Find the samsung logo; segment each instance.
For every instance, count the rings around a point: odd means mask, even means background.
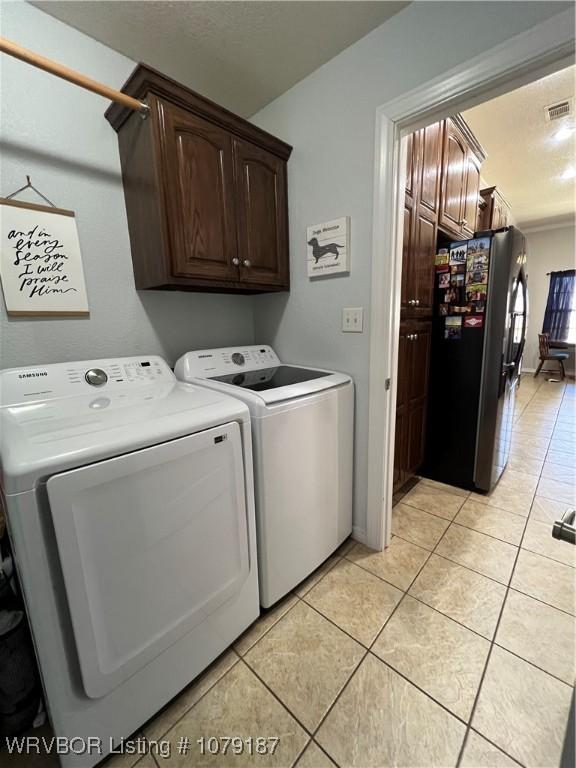
[[[40,377],[44,377],[48,376],[48,372],[44,371],[40,371],[38,372],[34,372],[19,374],[18,377],[20,379],[35,378]]]

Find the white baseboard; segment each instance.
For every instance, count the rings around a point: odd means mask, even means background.
[[[352,538],[358,542],[364,544],[366,543],[366,530],[358,528],[357,526],[353,526],[352,533]]]

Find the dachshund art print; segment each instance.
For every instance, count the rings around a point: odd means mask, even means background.
[[[349,234],[349,217],[343,217],[308,227],[306,231],[306,256],[308,276],[313,278],[318,277],[324,277],[336,274],[349,273],[349,262],[350,243]]]
[[[308,245],[312,247],[312,254],[316,264],[318,263],[320,259],[326,256],[334,255],[337,260],[339,256],[339,249],[344,249],[344,246],[334,243],[329,243],[325,245],[320,245],[317,238],[315,237],[308,241]]]

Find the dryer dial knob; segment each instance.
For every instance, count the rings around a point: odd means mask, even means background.
[[[87,383],[93,386],[102,386],[108,381],[108,377],[106,373],[101,369],[94,368],[87,371],[85,375],[85,379]]]
[[[233,353],[231,357],[233,363],[237,365],[244,365],[245,361],[245,358],[243,354],[239,353]]]

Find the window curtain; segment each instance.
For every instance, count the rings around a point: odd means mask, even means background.
[[[573,308],[576,270],[567,270],[551,273],[549,290],[542,332],[548,333],[551,339],[566,341],[569,335],[571,315]]]

